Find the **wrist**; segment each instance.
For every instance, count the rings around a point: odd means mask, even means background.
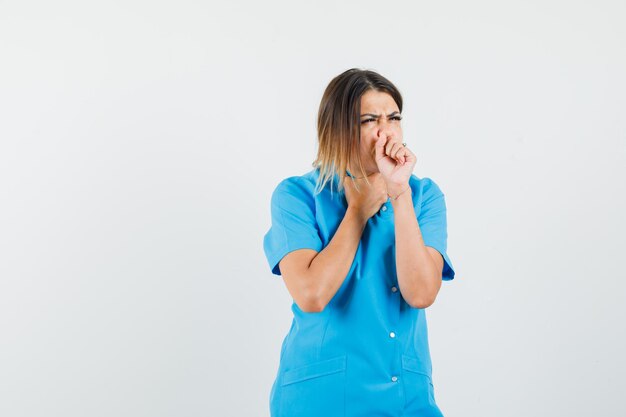
[[[403,206],[407,203],[412,206],[413,204],[412,191],[413,190],[409,188],[408,190],[398,195],[396,199],[394,199],[390,197],[390,202],[393,207],[394,207],[394,211],[398,210],[399,206]]]
[[[411,195],[412,191],[410,189],[410,185],[407,181],[407,183],[401,184],[387,185],[387,193],[392,202],[404,195],[407,194]]]
[[[360,210],[353,206],[348,206],[346,213],[346,216],[350,216],[355,219],[360,226],[364,227],[368,220],[366,216],[362,214],[361,210]]]

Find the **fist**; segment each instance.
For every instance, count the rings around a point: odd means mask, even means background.
[[[367,176],[370,185],[366,182],[365,178],[353,179],[347,176],[344,177],[343,182],[348,208],[355,210],[360,214],[363,219],[367,220],[375,214],[388,199],[386,183],[381,173],[377,172]]]

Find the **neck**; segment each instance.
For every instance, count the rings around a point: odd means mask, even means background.
[[[347,171],[354,177],[358,177],[360,178],[362,174],[361,174],[360,170],[356,169],[354,170],[350,168],[347,168]],[[364,170],[365,172],[365,176],[369,176],[380,171],[376,170],[373,170],[369,171],[366,167]]]

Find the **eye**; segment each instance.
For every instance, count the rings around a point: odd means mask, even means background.
[[[376,121],[376,119],[370,118],[371,119],[366,119],[362,121],[361,120],[361,124],[366,124],[373,121]],[[394,116],[390,118],[390,120],[394,120],[398,121],[402,120],[402,116]]]

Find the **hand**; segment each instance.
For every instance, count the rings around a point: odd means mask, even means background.
[[[377,172],[367,177],[371,185],[367,184],[364,178],[354,179],[354,182],[359,186],[359,190],[356,189],[351,179],[346,175],[343,179],[345,194],[349,209],[356,210],[363,220],[367,220],[375,214],[388,199],[386,184],[381,174]]]
[[[403,146],[401,138],[393,138],[383,133],[380,138],[375,142],[375,161],[391,195],[393,195],[394,190],[402,188],[408,183],[414,167],[416,163],[416,157],[407,147]]]

